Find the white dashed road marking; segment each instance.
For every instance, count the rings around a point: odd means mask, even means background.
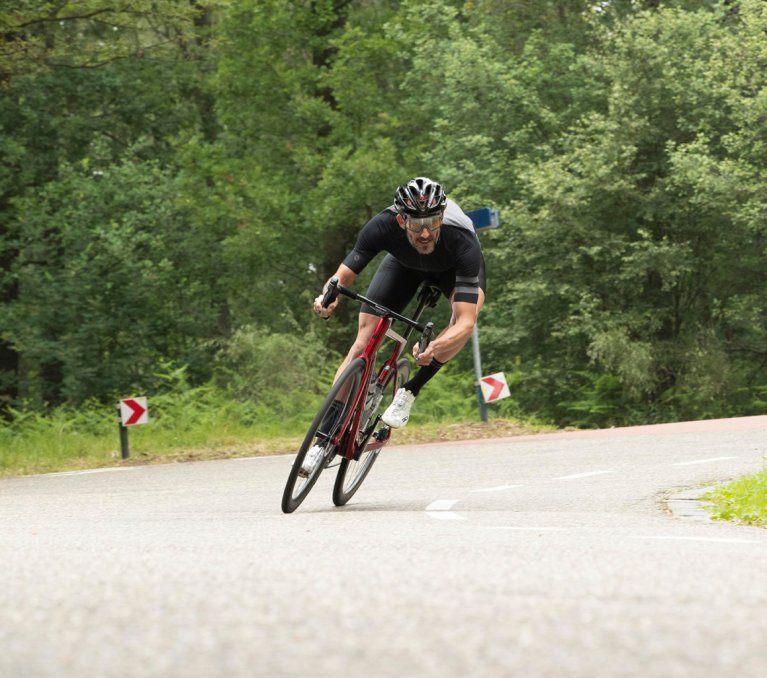
[[[518,484],[514,485],[505,485],[493,487],[485,488],[480,488],[471,491],[473,492],[490,492],[501,491],[516,488],[523,487],[523,485]]]
[[[425,510],[432,518],[446,520],[466,520],[466,517],[452,510],[459,499],[440,499],[430,503]],[[630,539],[681,540],[704,542],[739,543],[761,543],[760,541],[744,539],[730,539],[666,536],[662,535],[654,536],[644,536],[634,535]],[[569,481],[611,474],[615,473],[615,470],[597,470],[586,472],[582,472],[551,478],[550,481]],[[530,526],[486,526],[485,529],[518,531],[562,531],[569,528]],[[737,456],[724,456],[673,463],[669,466],[689,466],[737,459]],[[525,484],[508,484],[495,486],[478,488],[469,491],[473,493],[483,493],[502,492],[508,490],[525,487]]]
[[[684,466],[700,464],[736,459],[738,457],[730,456],[725,457],[720,457],[704,459],[676,463],[671,466]]]
[[[456,504],[458,500],[438,500],[434,501],[426,507],[425,511],[448,511]]]
[[[458,514],[450,510],[457,502],[459,500],[436,500],[427,506],[425,510],[433,518],[445,520],[465,520],[465,517]]]
[[[554,480],[571,480],[601,475],[613,473],[613,471],[607,470],[602,471],[595,471],[575,474],[554,478]]]

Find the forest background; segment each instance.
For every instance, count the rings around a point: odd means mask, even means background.
[[[175,443],[189,446],[192,421],[206,419],[267,435],[305,427],[356,327],[353,304],[347,304],[326,324],[311,316],[310,303],[353,243],[361,224],[391,203],[395,186],[415,175],[432,176],[465,209],[499,207],[504,226],[481,236],[488,272],[488,300],[479,320],[484,373],[505,371],[514,395],[492,412],[556,425],[590,427],[759,414],[767,410],[767,7],[763,0],[315,0],[18,0],[0,9],[0,446],[27,455],[31,442],[20,434],[36,427],[86,436],[114,425],[112,411],[117,398],[146,395]],[[476,408],[471,350],[465,350],[432,385],[418,412],[426,419],[471,417]],[[440,306],[434,320],[445,321],[450,311]],[[363,288],[376,263],[359,280]]]

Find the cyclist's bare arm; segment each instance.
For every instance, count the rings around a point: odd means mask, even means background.
[[[322,308],[321,303],[323,297],[328,287],[329,279],[323,288],[323,292],[314,300],[314,311],[322,317],[327,318],[331,315],[339,303],[340,297],[335,300],[326,308]],[[341,264],[334,275],[342,286],[349,288],[357,276],[347,265]]]
[[[470,337],[484,299],[484,294],[480,288],[478,303],[456,302],[452,303],[453,316],[450,323],[429,345],[423,353],[418,353],[418,344],[414,345],[413,350],[414,357],[419,365],[428,365],[433,358],[444,363],[454,357],[463,347]]]

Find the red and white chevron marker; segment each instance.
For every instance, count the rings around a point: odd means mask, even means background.
[[[146,397],[138,397],[136,398],[120,400],[120,408],[121,422],[123,426],[130,426],[148,423],[148,406]]]
[[[481,378],[480,385],[485,403],[493,402],[510,396],[510,391],[506,381],[505,375],[501,372]]]

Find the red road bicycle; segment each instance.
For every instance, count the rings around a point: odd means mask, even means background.
[[[339,284],[334,276],[321,303],[325,308],[341,294],[371,307],[379,319],[372,336],[362,353],[349,364],[334,383],[312,422],[293,463],[282,497],[282,511],[289,514],[298,508],[317,481],[321,473],[336,457],[340,458],[332,496],[335,506],[345,505],[357,491],[373,465],[381,449],[390,439],[391,429],[381,422],[381,413],[392,400],[397,389],[409,379],[410,363],[403,356],[410,334],[414,329],[420,332],[420,351],[425,350],[433,331],[433,323],[420,324],[419,319],[426,306],[435,306],[440,294],[440,289],[424,283],[419,292],[417,306],[412,318],[405,317]],[[323,449],[323,458],[306,477],[301,473],[302,465],[309,448],[319,444]],[[388,357],[379,356],[379,352],[387,336],[395,343]],[[405,323],[407,329],[403,336],[391,329],[394,320]]]

